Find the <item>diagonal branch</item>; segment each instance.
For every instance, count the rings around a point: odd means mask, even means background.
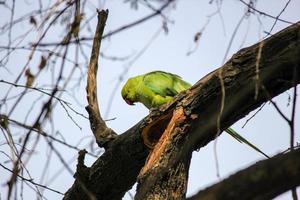
[[[219,72],[221,69],[224,82],[225,91],[226,96],[224,104],[224,108],[220,122],[220,129],[224,130],[253,110],[259,107],[262,103],[267,101],[292,87],[300,82],[300,58],[299,54],[300,44],[300,21],[265,40],[261,53],[259,68],[259,89],[255,99],[256,85],[256,70],[257,54],[260,45],[259,43],[239,51],[224,65],[220,68],[212,72],[200,80],[189,90],[176,96],[173,101],[152,112],[140,122],[114,140],[104,154],[99,157],[90,168],[88,180],[90,187],[89,189],[94,192],[98,199],[121,199],[127,190],[129,190],[134,184],[140,171],[144,164],[149,153],[143,142],[141,135],[152,135],[147,133],[154,131],[162,134],[168,126],[154,123],[159,123],[168,124],[165,119],[173,112],[176,107],[184,109],[184,115],[187,120],[180,122],[183,126],[188,127],[188,131],[175,131],[178,129],[172,129],[172,137],[166,137],[177,139],[178,143],[174,143],[170,140],[169,144],[174,144],[176,155],[172,154],[173,149],[169,149],[169,153],[166,158],[170,160],[167,167],[173,167],[179,163],[178,168],[187,159],[193,150],[203,147],[211,141],[215,139],[217,131],[217,120],[220,108],[222,95],[219,77]],[[74,184],[66,194],[82,194],[76,185],[76,180]],[[166,177],[165,181],[168,181],[167,170],[160,172],[157,178]],[[74,195],[72,199],[85,199],[82,196]],[[155,186],[155,179],[152,179],[151,187]],[[139,178],[145,184],[148,179]],[[294,79],[294,73],[297,73],[297,79]],[[188,165],[185,166],[184,170],[188,170]]]
[[[224,200],[241,199],[272,199],[291,188],[295,187],[300,185],[300,149],[284,154],[280,154],[270,159],[261,161],[252,166],[240,171],[224,180],[199,192],[191,197],[186,200],[198,200],[202,199],[211,200],[215,200],[220,199]]]
[[[90,61],[88,69],[87,86],[86,86],[88,105],[86,109],[89,114],[90,125],[93,133],[95,137],[97,143],[99,147],[105,147],[106,149],[108,143],[116,137],[116,133],[111,129],[107,127],[105,122],[102,118],[100,112],[98,104],[99,102],[97,96],[97,79],[98,61],[101,43],[101,40],[108,14],[108,10],[98,11],[98,21],[95,34]]]
[[[178,182],[182,183],[187,182],[188,177],[189,161],[191,154],[194,149],[199,149],[215,138],[220,132],[218,131],[228,128],[231,124],[245,116],[250,111],[260,106],[263,102],[267,101],[289,88],[294,87],[295,83],[295,74],[300,73],[300,60],[298,52],[300,44],[300,39],[299,34],[300,22],[283,31],[255,45],[241,50],[232,57],[225,65],[203,78],[190,89],[186,94],[182,94],[165,109],[161,107],[161,113],[167,114],[170,109],[182,107],[185,119],[170,133],[171,137],[165,138],[165,128],[161,131],[162,136],[158,143],[154,148],[147,160],[145,166],[149,166],[149,162],[157,164],[147,167],[148,173],[141,172],[139,176],[139,181],[136,199],[153,199],[153,195],[157,199],[181,199],[185,197],[186,189],[181,186],[176,188]],[[151,159],[159,147],[162,138],[164,138],[164,151],[160,151],[159,155],[155,155],[156,160]],[[159,123],[150,126],[158,128],[161,123],[157,118],[162,118],[163,114],[151,117]],[[300,79],[296,77],[296,83],[299,83]],[[220,117],[220,108],[222,108],[222,114]],[[154,132],[150,129],[149,133]],[[226,98],[222,97],[226,94]],[[181,172],[179,176],[177,172]]]

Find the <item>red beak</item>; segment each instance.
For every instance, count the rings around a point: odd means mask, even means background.
[[[134,102],[129,100],[130,99],[125,99],[126,103],[129,105],[135,105]]]

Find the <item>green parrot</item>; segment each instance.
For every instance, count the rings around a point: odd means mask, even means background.
[[[136,76],[128,79],[122,89],[121,94],[126,103],[133,106],[135,102],[139,102],[145,105],[149,109],[154,108],[169,101],[173,99],[174,96],[181,92],[190,88],[191,84],[181,79],[181,77],[177,75],[171,73],[160,71],[155,71]],[[239,142],[247,144],[255,150],[262,154],[268,158],[268,156],[255,146],[249,142],[235,131],[231,128],[224,130]]]

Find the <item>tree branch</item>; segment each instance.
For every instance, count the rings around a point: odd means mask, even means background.
[[[105,122],[102,118],[100,112],[98,104],[99,104],[97,97],[97,79],[98,61],[101,43],[101,40],[108,14],[108,10],[98,11],[98,21],[95,34],[90,61],[88,69],[87,86],[86,86],[88,105],[86,109],[89,114],[90,125],[98,146],[106,148],[108,143],[116,137],[116,133],[111,129],[107,127]]]
[[[240,51],[236,54],[223,66],[214,72],[203,78],[184,94],[179,95],[177,99],[161,110],[162,113],[169,113],[175,106],[183,108],[184,118],[185,120],[175,123],[174,128],[171,133],[168,133],[171,137],[165,137],[167,129],[163,128],[161,132],[162,136],[146,161],[147,173],[142,170],[139,176],[139,181],[136,199],[153,199],[153,195],[157,199],[180,199],[184,198],[186,190],[173,187],[173,183],[182,183],[187,182],[188,176],[181,176],[176,173],[183,170],[181,165],[184,165],[184,173],[188,173],[189,161],[185,160],[191,157],[191,153],[195,149],[201,148],[220,134],[219,130],[223,130],[227,128],[233,123],[241,118],[250,111],[258,107],[264,102],[279,94],[283,91],[294,86],[294,73],[300,73],[300,59],[298,53],[299,43],[299,23],[251,47],[246,48]],[[153,120],[156,124],[150,123],[150,127],[159,127],[161,124],[155,115]],[[152,133],[157,131],[144,129],[151,139]],[[157,163],[149,168],[148,166],[150,162]],[[161,147],[161,143],[166,144]],[[299,83],[299,77],[296,82]],[[294,52],[290,50],[294,48]],[[158,118],[162,118],[160,114]],[[154,157],[156,160],[150,159]]]
[[[225,65],[204,77],[194,85],[191,89],[176,96],[173,101],[160,107],[136,125],[114,140],[109,149],[91,166],[88,180],[90,189],[98,199],[121,199],[127,190],[129,190],[136,181],[138,174],[145,162],[148,152],[140,135],[152,138],[155,136],[154,143],[170,124],[175,108],[182,108],[185,120],[176,125],[177,129],[172,129],[171,136],[166,143],[171,145],[164,145],[164,153],[169,147],[169,152],[163,159],[168,167],[161,166],[162,169],[172,168],[171,172],[176,172],[176,165],[181,163],[185,166],[184,170],[188,170],[189,156],[193,150],[203,147],[215,138],[219,127],[222,131],[265,102],[300,82],[300,58],[299,54],[300,42],[300,24],[299,22],[263,41],[260,57],[257,61],[257,54],[259,50],[260,43],[241,50],[232,57]],[[140,184],[146,184],[150,187],[144,191],[143,195],[154,189],[158,179],[168,183],[170,177],[175,178],[166,170],[156,171],[154,167],[150,167],[148,173],[140,174]],[[222,96],[220,80],[220,74],[223,79],[225,94],[224,108],[221,117],[219,113]],[[76,181],[67,194],[74,194],[78,192],[74,188],[78,189]],[[76,195],[71,199],[88,199]],[[160,154],[155,159],[159,159],[165,155]],[[220,117],[220,128],[216,120]],[[294,81],[294,73],[298,74]],[[257,63],[259,63],[259,67],[257,71]],[[257,83],[257,72],[259,78]],[[157,152],[155,148],[152,152]]]
[[[212,200],[222,199],[223,200],[242,199],[246,200],[255,199],[272,199],[282,193],[296,186],[300,185],[300,149],[284,154],[280,154],[270,159],[261,161],[252,166],[240,171],[224,180],[218,183],[199,192],[188,199],[189,200],[195,200],[199,199]]]

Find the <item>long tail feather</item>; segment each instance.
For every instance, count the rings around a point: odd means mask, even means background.
[[[234,130],[231,128],[229,128],[225,130],[226,132],[238,141],[242,143],[245,143],[246,144],[258,152],[264,155],[265,157],[269,158],[271,158],[267,155],[257,147],[244,138]]]

